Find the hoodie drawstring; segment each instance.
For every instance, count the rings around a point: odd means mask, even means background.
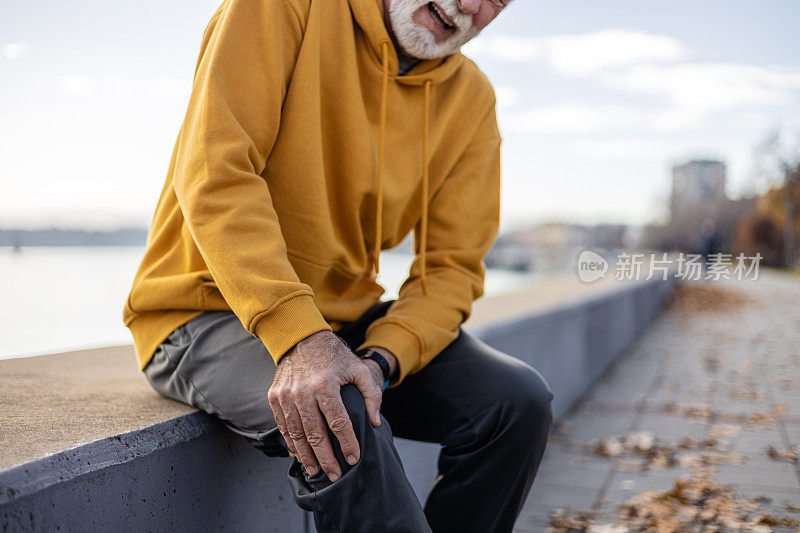
[[[381,250],[382,238],[382,222],[383,192],[382,190],[385,144],[386,112],[389,76],[388,53],[388,43],[384,42],[382,45],[382,78],[380,112],[379,146],[376,194],[376,209],[375,218],[376,222],[374,247],[372,255],[372,259],[376,275],[379,270],[379,255]]]
[[[379,257],[382,242],[383,174],[385,146],[386,112],[388,93],[389,71],[389,43],[384,41],[381,45],[382,65],[382,78],[380,112],[379,144],[377,182],[376,187],[375,240],[371,260],[377,275],[379,269]],[[419,248],[417,252],[420,259],[420,279],[422,294],[427,296],[426,273],[426,260],[429,186],[428,149],[431,80],[424,81],[424,90],[422,148],[423,168],[421,197],[422,203],[422,212],[420,226],[420,232],[418,236]]]
[[[421,231],[419,239],[419,253],[421,265],[420,281],[423,295],[427,295],[426,278],[426,259],[427,237],[428,211],[429,185],[428,152],[429,119],[431,80],[426,80],[424,87],[424,104],[422,146],[423,162],[422,195],[422,212],[420,228]]]

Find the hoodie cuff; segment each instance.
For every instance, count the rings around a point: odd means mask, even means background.
[[[419,367],[420,355],[422,351],[422,344],[418,336],[403,326],[390,322],[383,322],[371,326],[366,333],[365,341],[358,346],[356,350],[371,347],[378,347],[387,350],[395,356],[398,366],[398,378],[390,384],[390,388],[399,385],[407,375],[416,371]]]
[[[263,317],[255,326],[254,333],[263,343],[277,365],[286,352],[300,341],[313,334],[325,330],[332,331],[331,326],[326,322],[321,313],[314,303],[312,295],[303,294],[287,300],[277,306]]]

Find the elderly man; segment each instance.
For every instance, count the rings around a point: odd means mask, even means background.
[[[313,512],[318,531],[510,531],[529,491],[544,450],[552,418],[550,389],[533,367],[491,348],[461,329],[475,299],[483,295],[484,256],[496,236],[499,221],[500,145],[492,86],[475,65],[458,51],[507,7],[504,0],[224,0],[205,30],[188,108],[148,236],[146,251],[122,315],[132,333],[141,367],[155,390],[212,414],[267,455],[294,457],[288,476],[299,506]],[[442,444],[437,480],[423,508],[415,497],[393,443],[393,436]],[[384,290],[376,281],[381,250],[393,247],[414,231],[415,260],[396,300],[380,301]]]

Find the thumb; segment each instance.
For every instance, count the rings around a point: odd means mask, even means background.
[[[380,426],[380,407],[382,400],[382,392],[375,382],[369,369],[366,364],[359,364],[360,368],[355,372],[354,383],[361,393],[364,399],[368,416],[375,427]]]

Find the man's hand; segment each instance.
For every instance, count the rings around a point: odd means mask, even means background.
[[[328,434],[329,427],[340,443],[343,454],[350,465],[357,463],[360,457],[359,445],[354,433],[351,421],[342,401],[340,389],[343,385],[351,383],[357,386],[364,398],[368,415],[374,427],[380,425],[379,411],[382,397],[381,387],[375,383],[369,368],[344,343],[340,338],[330,331],[320,331],[301,341],[281,358],[268,393],[268,400],[275,416],[276,423],[292,454],[301,461],[310,475],[316,475],[320,465],[333,483],[341,477],[341,469],[335,457]]]

